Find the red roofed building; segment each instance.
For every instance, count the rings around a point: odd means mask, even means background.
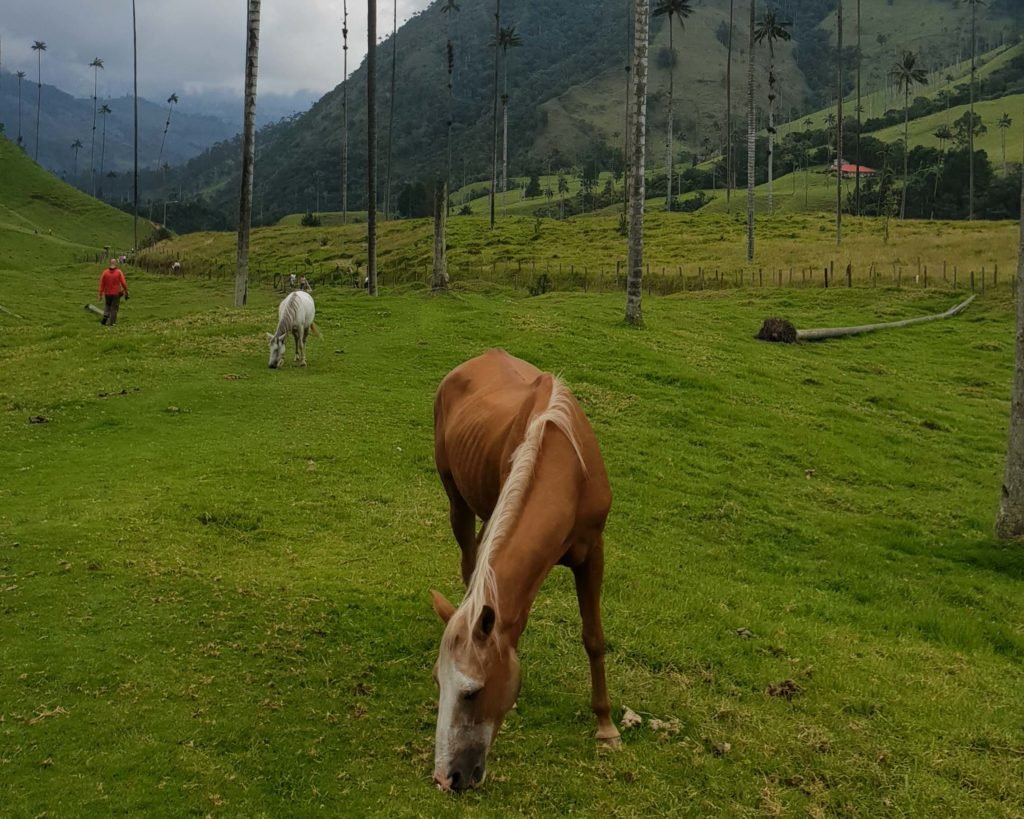
[[[840,167],[842,175],[846,178],[853,178],[857,175],[858,167],[861,175],[866,176],[874,175],[876,170],[866,166],[860,166],[853,164],[843,163]],[[836,172],[836,164],[834,161],[829,168],[829,174]]]

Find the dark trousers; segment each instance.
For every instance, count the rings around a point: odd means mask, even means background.
[[[116,323],[119,308],[119,304],[121,297],[120,295],[105,295],[105,310],[101,323],[112,326]]]

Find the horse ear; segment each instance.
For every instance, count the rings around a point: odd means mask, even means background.
[[[435,590],[431,590],[433,608],[443,622],[447,624],[455,611],[455,607],[439,592]]]
[[[268,341],[273,340],[274,336],[268,332],[267,334],[266,332],[266,337]]]
[[[494,609],[488,605],[484,605],[474,629],[474,638],[478,640],[483,640],[490,636],[494,627],[496,617]]]

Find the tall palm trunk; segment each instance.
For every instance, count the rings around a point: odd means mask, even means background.
[[[247,303],[248,278],[248,259],[252,211],[255,135],[255,117],[257,82],[260,11],[260,0],[248,0],[247,23],[247,46],[245,71],[244,123],[243,128],[241,180],[234,303],[237,308]]]
[[[837,174],[836,205],[836,242],[838,246],[842,241],[842,184],[843,176],[842,172],[843,134],[843,5],[842,0],[838,0],[837,9],[837,121],[836,152]]]
[[[768,100],[769,104],[768,117],[768,153],[767,210],[770,215],[773,210],[773,172],[775,128],[774,123],[774,108],[776,96],[776,81],[774,65],[774,47],[770,38],[769,40],[770,63],[769,72],[769,89]]]
[[[35,142],[34,159],[38,163],[39,153],[40,118],[41,108],[41,55],[42,51],[40,48],[37,52],[37,108],[36,127]]]
[[[367,30],[368,49],[366,58],[367,74],[367,184],[367,274],[369,295],[377,297],[376,240],[376,150],[377,128],[376,95],[376,51],[377,9],[376,0],[367,0],[368,11]]]
[[[1000,500],[1000,506],[995,527],[996,534],[1003,538],[1019,537],[1024,534],[1024,166],[1022,166],[1021,189],[1021,209],[1020,232],[1016,286],[1016,350],[1009,429],[1007,456]]]
[[[903,177],[903,183],[901,197],[900,219],[905,221],[906,215],[906,205],[908,176],[909,154],[909,83],[905,86],[904,125]]]
[[[858,125],[856,139],[855,209],[857,217],[861,215],[861,166],[862,162],[861,155],[862,108],[861,93],[862,49],[861,0],[857,0],[856,10],[857,14],[857,39],[856,76],[857,121]]]
[[[748,68],[748,89],[747,156],[747,261],[752,263],[754,256],[754,220],[755,210],[754,187],[755,161],[755,147],[756,143],[755,130],[754,79],[754,56],[755,0],[750,0],[749,19]]]
[[[385,220],[392,218],[392,167],[394,122],[397,64],[397,0],[395,0],[393,7],[393,16],[392,59],[390,85],[389,118],[386,166],[384,213]]]
[[[19,72],[18,79],[18,130],[17,143],[19,147],[23,144],[22,125],[22,81],[24,74],[23,72]]]
[[[731,193],[734,182],[732,131],[733,120],[732,115],[732,84],[731,80],[732,66],[734,15],[734,0],[730,0],[729,15],[728,49],[726,79],[727,110],[726,125],[726,191],[727,209],[731,211]]]
[[[445,180],[445,206],[446,216],[450,211],[450,195],[452,168],[452,134],[454,115],[454,49],[451,37],[451,16],[455,9],[449,9],[446,14],[446,53],[447,75],[448,107],[447,130],[447,156]]]
[[[505,47],[502,54],[503,70],[503,81],[502,108],[503,130],[502,177],[502,193],[507,192],[508,186],[508,106],[509,101],[508,86],[508,49]]]
[[[673,152],[674,135],[673,131],[674,121],[674,62],[675,58],[674,45],[674,34],[673,17],[669,13],[668,20],[670,40],[669,77],[669,92],[666,146],[666,164],[667,182],[665,211],[672,211],[672,203],[674,160]]]
[[[974,220],[974,210],[975,198],[974,194],[975,182],[974,137],[974,100],[976,65],[976,3],[971,3],[971,53],[970,76],[970,117],[968,127],[969,173],[969,220]]]
[[[347,40],[348,36],[347,15],[347,0],[343,0],[343,77],[342,90],[343,98],[342,102],[343,122],[342,153],[342,167],[341,190],[343,224],[347,224],[348,198],[348,174],[349,152],[348,129],[348,100],[347,87],[348,83],[347,60],[348,45]]]
[[[625,71],[626,78],[625,91],[625,129],[623,167],[623,189],[624,193],[623,210],[623,219],[627,218],[630,198],[631,182],[630,170],[631,162],[631,108],[632,86],[631,67],[633,47],[633,21],[634,15],[632,7],[633,3],[629,2],[627,6],[627,23],[625,27],[627,38],[627,49]]]
[[[498,147],[498,91],[500,56],[499,40],[500,36],[501,10],[501,0],[496,0],[495,11],[495,27],[494,46],[495,50],[494,67],[493,102],[492,166],[490,200],[490,226],[493,230],[495,223],[495,208],[497,177]]]
[[[634,26],[633,91],[633,148],[628,247],[627,295],[625,317],[627,323],[636,326],[642,325],[643,321],[641,304],[644,246],[645,156],[647,96],[649,15],[650,11],[649,0],[633,0],[635,17]]]
[[[101,150],[99,168],[99,178],[101,181],[103,177],[103,173],[105,154],[105,142],[106,122],[107,114],[103,113],[102,131],[101,140]],[[102,191],[102,187],[100,187],[100,191]]]
[[[432,291],[436,293],[447,290],[449,279],[446,264],[446,242],[447,190],[446,181],[438,180],[435,185],[434,198],[434,231],[433,254]]]
[[[94,72],[93,118],[92,125],[90,149],[90,178],[92,194],[95,198],[96,192],[95,153],[95,146],[96,126],[97,112],[98,74],[99,66],[94,62],[93,66]]]
[[[134,239],[133,250],[138,250],[139,195],[138,186],[138,93],[137,26],[136,1],[132,0],[133,52],[133,233]]]

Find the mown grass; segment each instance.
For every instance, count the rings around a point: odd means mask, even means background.
[[[9,815],[291,815],[728,814],[1017,816],[1024,802],[1024,730],[1016,717],[1024,686],[1024,562],[1020,548],[1000,546],[990,535],[1002,465],[1013,331],[1009,299],[990,294],[958,320],[835,344],[782,348],[751,340],[760,318],[781,312],[805,327],[932,312],[949,304],[953,294],[872,290],[731,292],[645,301],[648,330],[624,329],[621,297],[569,294],[522,300],[501,289],[434,299],[415,291],[374,300],[340,290],[318,292],[318,319],[326,338],[311,345],[309,369],[268,372],[262,332],[272,326],[275,295],[257,288],[246,311],[230,310],[230,282],[184,281],[130,272],[134,296],[113,332],[65,306],[68,293],[92,290],[93,269],[73,267],[48,272],[20,323],[3,315],[0,439],[9,460],[0,487],[0,596],[6,635],[0,646],[0,801]],[[614,704],[678,723],[678,732],[628,731],[621,754],[598,755],[593,744],[586,669],[569,577],[556,571],[538,599],[523,646],[524,692],[496,746],[486,787],[456,800],[430,787],[434,698],[430,673],[440,629],[426,598],[431,586],[458,598],[457,557],[431,455],[432,390],[449,367],[493,344],[561,373],[583,402],[601,441],[617,498],[609,524],[605,613]],[[791,701],[769,694],[786,679]]]

